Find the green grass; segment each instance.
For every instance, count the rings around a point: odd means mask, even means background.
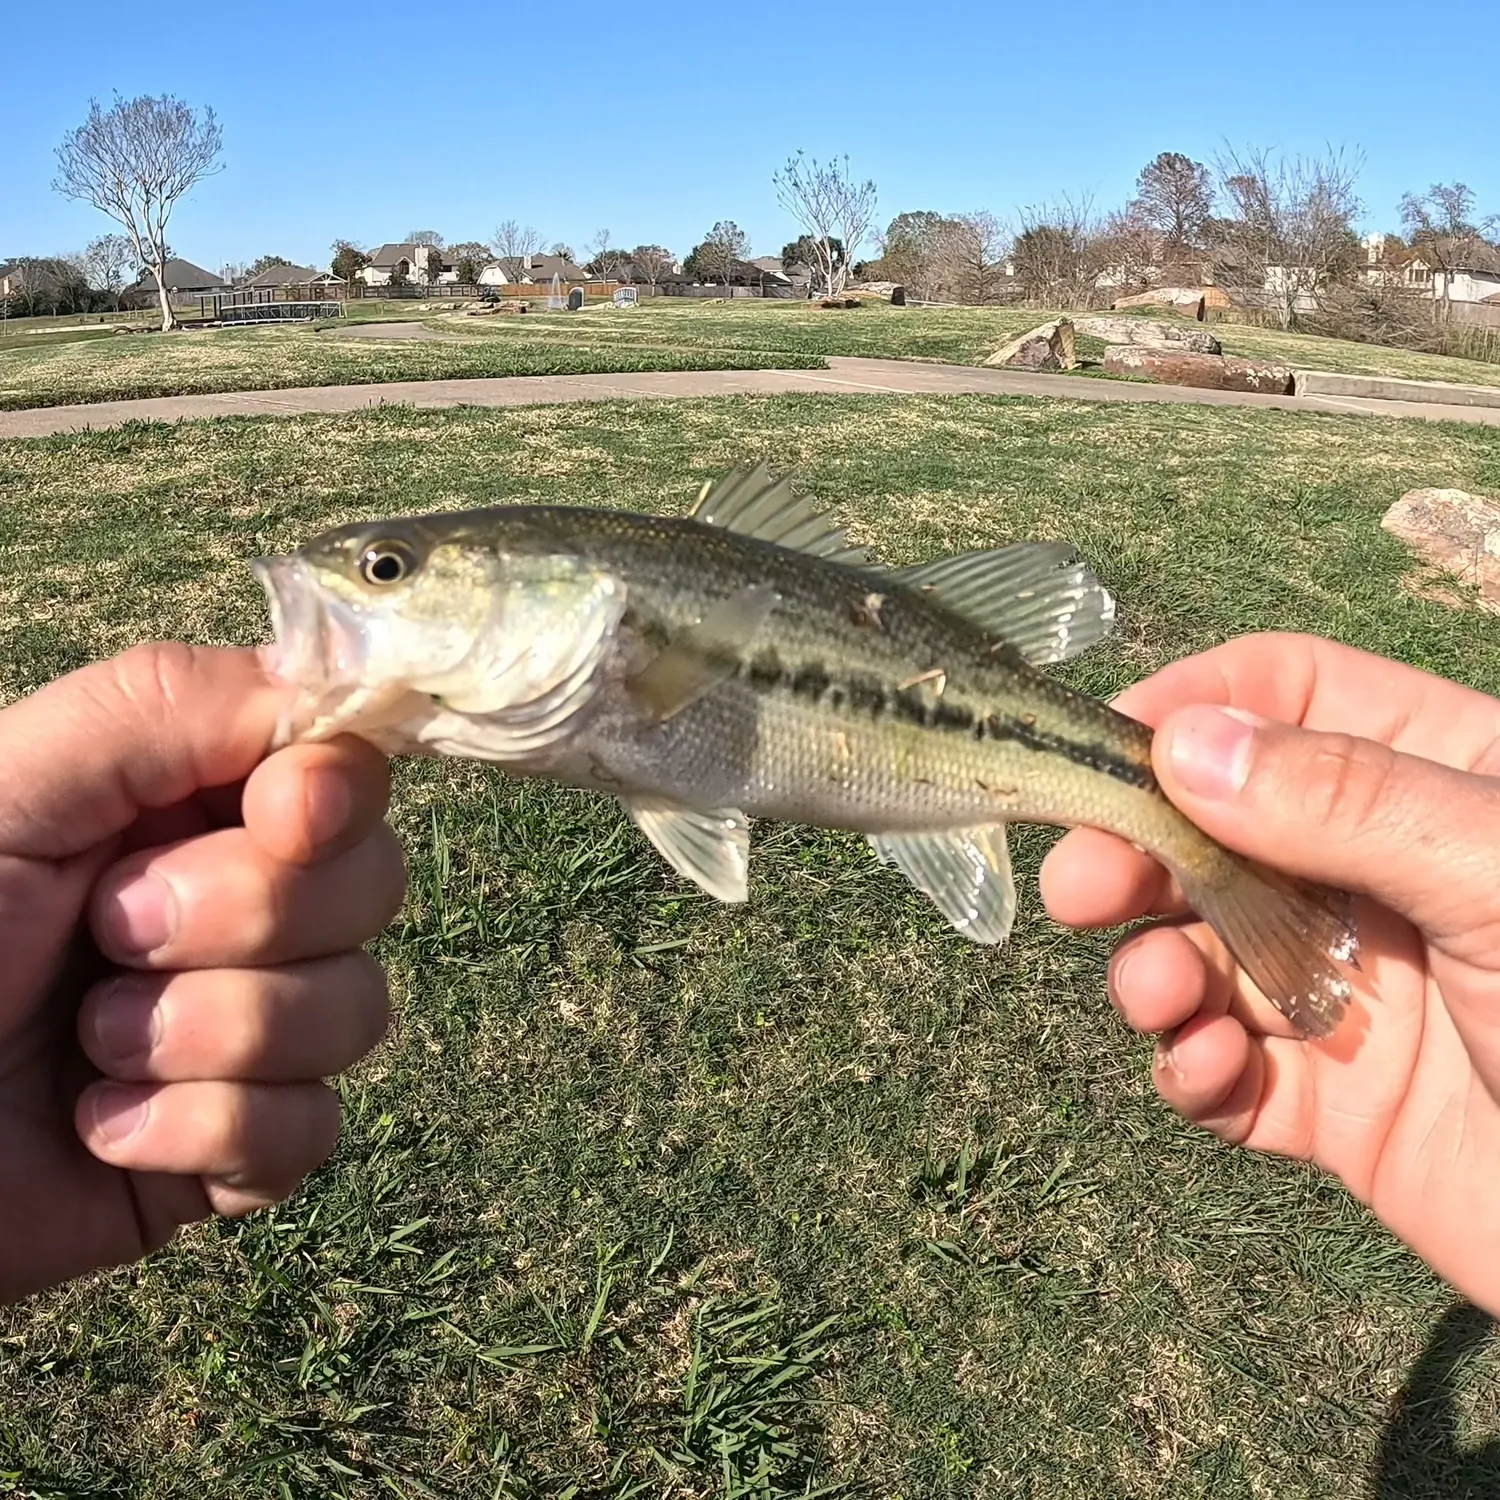
[[[0,343],[0,409],[183,394],[401,380],[680,369],[817,368],[830,356],[859,356],[979,364],[1000,345],[1048,316],[1035,310],[1007,308],[895,308],[875,300],[856,310],[826,310],[808,302],[713,301],[660,298],[627,312],[594,304],[578,314],[540,312],[472,318],[410,302],[354,303],[351,323],[419,322],[445,336],[437,343],[353,336],[338,325],[234,328],[172,335],[98,336],[34,335]],[[1500,365],[1422,355],[1224,324],[1215,327],[1227,351],[1330,369],[1486,383],[1500,383]]]
[[[1108,936],[1060,932],[1040,912],[1032,877],[1047,834],[1018,838],[1023,904],[1013,941],[999,953],[969,947],[853,837],[761,825],[747,907],[719,908],[673,876],[606,800],[504,779],[473,763],[402,763],[393,818],[413,861],[407,906],[381,944],[397,1008],[392,1038],[342,1086],[348,1124],[338,1154],[289,1204],[240,1223],[199,1226],[141,1268],[91,1278],[0,1316],[0,1490],[28,1496],[794,1496],[1422,1500],[1498,1491],[1500,1458],[1459,1453],[1500,1425],[1500,1356],[1432,1343],[1436,1378],[1396,1420],[1390,1405],[1454,1299],[1343,1192],[1304,1168],[1235,1153],[1184,1127],[1153,1099],[1148,1044],[1126,1033],[1102,997]],[[978,399],[793,397],[506,411],[381,409],[339,417],[150,426],[0,445],[0,684],[7,696],[148,634],[248,643],[263,636],[265,613],[244,562],[344,519],[521,499],[683,510],[705,476],[748,457],[791,468],[887,560],[910,561],[1012,537],[1064,537],[1086,549],[1124,602],[1119,638],[1070,672],[1101,694],[1184,652],[1263,625],[1312,629],[1500,689],[1493,618],[1432,603],[1407,585],[1411,559],[1377,524],[1384,506],[1416,484],[1500,490],[1500,434],[1490,429],[1241,410]]]

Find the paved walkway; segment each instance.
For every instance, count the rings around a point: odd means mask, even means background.
[[[276,415],[349,411],[386,404],[407,404],[428,408],[461,406],[503,407],[624,399],[662,399],[776,393],[1017,395],[1104,402],[1164,403],[1271,408],[1298,412],[1355,413],[1500,426],[1500,408],[1479,408],[1330,396],[1282,397],[913,362],[831,357],[828,370],[710,371],[538,376],[399,382],[171,397],[0,412],[0,438],[41,436],[64,432],[115,427],[130,421],[171,421],[231,415]]]

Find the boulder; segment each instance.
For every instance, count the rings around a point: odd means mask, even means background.
[[[1206,330],[1146,319],[1125,317],[1093,316],[1075,319],[1076,333],[1095,337],[1109,344],[1213,354],[1223,353],[1221,343]]]
[[[1167,287],[1117,298],[1111,302],[1111,309],[1150,306],[1170,307],[1200,321],[1204,320],[1208,297],[1201,289],[1174,287]]]
[[[1006,368],[1061,371],[1076,368],[1074,324],[1069,319],[1059,319],[1039,326],[996,351],[985,360],[985,366]]]
[[[1257,361],[1208,354],[1114,345],[1106,351],[1104,366],[1105,372],[1179,386],[1283,395],[1293,392],[1293,372],[1288,368]]]
[[[1424,488],[1407,492],[1387,511],[1381,522],[1383,528],[1407,543],[1424,560],[1477,588],[1480,607],[1500,614],[1500,501],[1487,499],[1455,488]],[[1444,597],[1446,603],[1468,602]]]

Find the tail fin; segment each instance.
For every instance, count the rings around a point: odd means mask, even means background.
[[[1347,895],[1297,880],[1231,855],[1229,868],[1216,872],[1226,878],[1200,881],[1179,870],[1177,874],[1189,903],[1211,925],[1255,985],[1305,1035],[1319,1037],[1332,1033],[1343,1015],[1350,993],[1350,983],[1337,965],[1357,968],[1358,938]]]

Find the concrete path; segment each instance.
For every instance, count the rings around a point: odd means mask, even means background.
[[[130,421],[171,421],[231,415],[275,415],[350,411],[388,403],[432,408],[461,406],[503,407],[625,399],[661,399],[777,393],[870,394],[969,394],[1027,396],[1102,402],[1166,403],[1271,408],[1296,412],[1355,413],[1500,426],[1500,409],[1328,396],[1282,397],[913,362],[831,357],[827,371],[793,370],[674,372],[539,376],[399,382],[171,397],[0,412],[0,438],[45,436],[56,433],[116,427]]]

